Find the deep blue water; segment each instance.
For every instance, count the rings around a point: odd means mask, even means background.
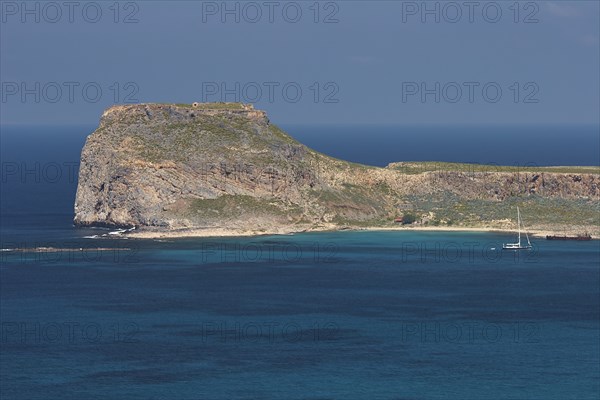
[[[532,166],[565,165],[600,165],[600,127],[592,125],[569,126],[533,125],[495,125],[487,126],[475,125],[385,126],[350,126],[336,125],[328,126],[290,125],[283,128],[304,143],[326,154],[339,158],[375,166],[385,166],[391,162],[404,161],[434,161],[476,163],[486,165]]]
[[[595,399],[600,398],[600,242],[549,242],[536,239],[534,252],[522,254],[495,250],[512,236],[487,233],[343,232],[229,239],[133,240],[83,238],[105,230],[72,228],[71,220],[76,181],[68,176],[72,161],[76,163],[84,138],[94,127],[2,131],[1,248],[47,246],[84,249],[57,253],[1,253],[0,282],[0,399],[90,399],[97,398],[258,399]],[[546,164],[588,164],[585,153],[551,160]],[[455,146],[446,161],[461,161],[461,146]],[[371,164],[386,164],[388,151],[381,147],[382,156]],[[347,145],[343,158],[352,158],[354,145]],[[62,165],[60,179],[53,172],[53,163]],[[428,153],[416,147],[412,160]],[[97,253],[95,247],[110,247],[116,250]],[[327,150],[327,137],[315,146]],[[318,128],[303,129],[307,139]],[[494,161],[500,156],[488,153]]]

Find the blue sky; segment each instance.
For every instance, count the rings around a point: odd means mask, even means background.
[[[155,1],[119,2],[118,14],[113,2],[80,2],[72,11],[57,1],[60,10],[39,2],[10,2],[2,1],[1,46],[1,124],[95,124],[104,109],[117,102],[189,102],[207,100],[251,100],[277,123],[436,124],[599,124],[600,94],[599,29],[600,9],[597,1],[551,1],[529,2],[477,2],[472,11],[459,2],[424,2],[362,1],[314,2],[263,2],[171,2]]]

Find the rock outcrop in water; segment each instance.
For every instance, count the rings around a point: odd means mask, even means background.
[[[265,113],[250,106],[236,103],[208,103],[195,105],[145,104],[112,107],[103,114],[98,129],[89,136],[82,151],[74,219],[77,226],[139,227],[148,230],[202,229],[215,228],[271,232],[284,230],[296,231],[326,228],[391,226],[393,218],[409,213],[417,217],[417,224],[509,227],[514,219],[514,205],[520,205],[529,218],[529,226],[556,228],[575,224],[591,231],[597,231],[600,182],[598,170],[590,167],[540,168],[533,170],[512,170],[506,167],[476,168],[458,164],[394,163],[385,168],[365,166],[328,157],[301,144],[272,124]]]

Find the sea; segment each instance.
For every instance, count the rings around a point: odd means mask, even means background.
[[[126,239],[106,229],[73,228],[73,208],[80,151],[93,126],[2,126],[0,135],[2,170],[0,197],[0,399],[461,399],[465,400],[502,399],[600,399],[600,241],[566,242],[534,239],[532,252],[500,251],[503,242],[515,240],[512,234],[476,232],[350,231],[236,238]],[[284,127],[296,138],[322,152],[353,161],[382,166],[395,161],[440,161],[503,165],[600,165],[598,127],[484,126],[293,126]],[[8,251],[36,247],[59,249],[54,251]]]

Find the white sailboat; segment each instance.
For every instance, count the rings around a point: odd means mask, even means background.
[[[517,223],[518,227],[518,239],[517,243],[507,243],[503,244],[503,250],[526,250],[533,249],[529,239],[527,232],[525,231],[526,238],[527,240],[527,244],[521,244],[521,229],[522,223],[520,215],[520,211],[517,206],[517,211],[518,219]]]

